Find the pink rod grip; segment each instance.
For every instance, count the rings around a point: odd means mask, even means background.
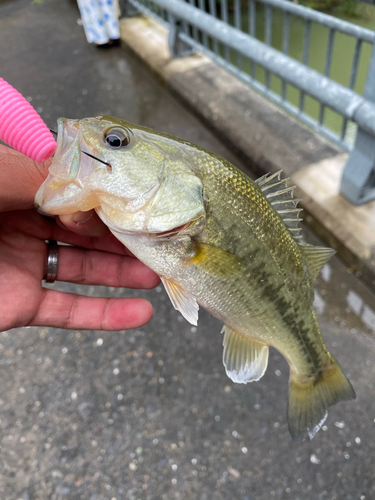
[[[0,139],[15,149],[37,162],[42,162],[50,157],[55,151],[57,146],[55,140],[50,131],[39,115],[25,98],[7,82],[0,78]]]

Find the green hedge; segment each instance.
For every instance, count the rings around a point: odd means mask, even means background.
[[[315,9],[322,11],[329,12],[339,12],[348,15],[355,15],[357,3],[355,0],[298,0],[296,3]]]

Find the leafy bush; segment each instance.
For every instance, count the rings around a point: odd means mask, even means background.
[[[298,0],[294,3],[298,3],[305,6],[322,11],[329,12],[335,12],[344,14],[350,16],[355,16],[357,3],[355,0]]]

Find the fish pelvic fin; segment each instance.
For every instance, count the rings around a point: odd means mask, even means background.
[[[223,345],[224,349],[223,354],[223,362],[228,376],[233,382],[246,384],[246,383],[259,380],[265,373],[268,363],[268,358],[269,350],[268,345],[259,342],[253,339],[241,334],[225,325],[222,330],[224,333]]]
[[[288,419],[289,430],[292,436],[293,440],[303,441],[308,437],[311,441],[327,419],[328,412],[328,408],[343,400],[350,400],[356,397],[353,387],[349,381],[345,376],[336,360],[330,355],[331,359],[331,363],[326,369],[319,372],[315,379],[299,376],[291,372],[289,384]]]

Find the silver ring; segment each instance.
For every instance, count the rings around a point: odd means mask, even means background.
[[[54,240],[48,240],[46,271],[45,276],[45,281],[48,283],[53,283],[56,279],[57,275],[58,255],[58,243]]]

